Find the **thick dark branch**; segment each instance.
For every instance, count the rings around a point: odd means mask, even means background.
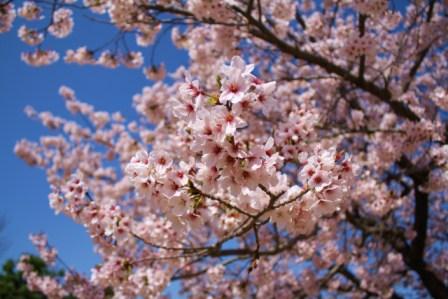
[[[359,36],[362,37],[363,37],[365,33],[365,25],[367,18],[367,16],[363,14],[360,14],[359,17],[359,26],[358,24]],[[359,80],[364,81],[364,75],[366,58],[363,54],[360,58],[360,62],[358,76]]]
[[[423,259],[415,258],[413,252],[420,252],[421,248],[421,242],[426,239],[426,229],[424,234],[415,238],[419,241],[414,241],[410,248],[408,244],[407,244],[402,231],[389,227],[386,223],[380,222],[365,215],[359,215],[356,209],[353,213],[347,212],[347,219],[352,225],[368,235],[372,235],[390,245],[403,256],[403,260],[407,266],[418,274],[425,287],[433,298],[442,299],[448,298],[448,288],[441,279],[436,276],[433,272],[428,269],[426,264]],[[423,230],[425,220],[423,219],[418,220],[419,224],[414,226],[414,227],[418,226],[418,230]],[[419,217],[426,215],[417,210],[416,214]],[[423,251],[424,249],[424,241],[423,243]]]
[[[422,169],[416,169],[412,162],[405,156],[403,156],[396,164],[402,169],[404,173],[408,175],[412,178],[414,186],[414,199],[415,203],[414,212],[414,221],[413,228],[417,236],[412,241],[409,255],[414,265],[424,265],[424,255],[428,224],[429,210],[429,194],[421,191],[420,187],[424,185],[428,178],[430,167]]]
[[[249,14],[253,13],[252,12],[254,1],[255,0],[249,0],[247,7],[246,13]]]
[[[259,0],[257,0],[257,4],[258,16],[258,21],[261,22],[262,20],[262,16],[263,12],[262,11],[261,1]]]
[[[414,223],[413,228],[416,233],[416,236],[413,240],[411,244],[411,256],[414,261],[420,263],[424,262],[424,254],[425,246],[427,235],[428,219],[429,211],[428,194],[420,191],[417,184],[414,189],[415,195]]]
[[[431,271],[427,269],[427,266],[419,266],[413,269],[414,270],[418,273],[418,274],[424,285],[432,297],[438,299],[444,299],[448,298],[448,288],[439,277],[438,277]]]
[[[407,169],[414,182],[415,201],[414,216],[414,223],[413,228],[416,233],[416,237],[413,239],[409,253],[405,257],[405,261],[413,270],[417,272],[424,285],[433,298],[448,298],[448,288],[441,279],[436,276],[433,272],[428,269],[428,266],[425,261],[425,247],[427,236],[429,212],[429,194],[420,191],[420,187],[426,182],[429,174],[429,169],[415,170],[412,167]],[[410,163],[406,159],[405,162]]]

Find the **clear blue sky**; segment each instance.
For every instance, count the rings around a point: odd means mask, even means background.
[[[58,93],[59,86],[66,85],[74,89],[79,99],[90,103],[99,109],[112,112],[119,110],[129,119],[136,119],[136,114],[132,107],[132,96],[140,91],[144,86],[153,84],[146,79],[140,70],[133,70],[120,67],[114,71],[99,67],[68,65],[60,61],[48,67],[33,68],[20,61],[20,52],[31,49],[17,38],[17,30],[23,21],[16,21],[12,31],[0,35],[0,120],[1,124],[0,137],[0,189],[2,194],[0,212],[6,219],[7,224],[5,230],[1,234],[8,247],[6,251],[0,253],[0,263],[9,258],[18,258],[22,252],[36,252],[28,239],[28,234],[34,232],[46,232],[52,245],[56,247],[67,264],[87,274],[92,266],[100,260],[94,253],[90,239],[82,227],[63,215],[56,216],[49,207],[47,198],[49,189],[44,172],[40,169],[30,167],[14,155],[13,148],[17,140],[24,138],[35,140],[48,131],[38,123],[28,119],[23,112],[25,105],[31,105],[39,111],[51,111],[55,114],[68,115],[64,108],[64,104]],[[78,14],[73,34],[67,39],[62,40],[50,39],[45,45],[58,50],[73,48],[85,45],[92,48],[98,47],[114,35],[115,29],[108,25],[93,23]],[[162,39],[155,56],[155,63],[164,61],[169,71],[173,71],[179,65],[188,63],[187,53],[176,50],[169,41],[171,35],[167,34]],[[149,64],[150,48],[142,48],[145,58],[145,64]],[[129,37],[128,42],[133,48],[134,40]]]

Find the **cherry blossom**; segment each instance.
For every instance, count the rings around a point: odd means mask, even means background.
[[[18,264],[30,289],[39,291],[51,299],[72,295],[78,298],[162,298],[173,282],[180,281],[180,294],[192,298],[372,298],[447,298],[446,216],[448,183],[447,112],[447,2],[439,0],[411,1],[404,7],[390,1],[297,1],[283,0],[273,1],[207,0],[169,1],[86,0],[54,2],[24,1],[17,10],[11,2],[0,3],[0,33],[15,29],[15,14],[21,17],[17,30],[20,39],[33,49],[21,54],[22,60],[35,67],[55,63],[62,54],[65,62],[107,68],[128,67],[149,80],[131,99],[139,118],[127,120],[120,112],[104,111],[78,99],[75,91],[64,85],[58,90],[70,116],[62,117],[26,106],[25,114],[51,132],[35,141],[19,140],[13,150],[25,163],[45,170],[50,187],[49,204],[56,214],[72,219],[86,229],[101,260],[87,277],[70,268],[63,280],[35,273],[25,253]],[[70,36],[76,22],[81,22],[80,13],[113,27],[118,35],[101,45],[76,45],[63,53],[45,49]],[[171,37],[174,47],[188,55],[189,63],[176,68],[159,56],[158,44],[164,36]],[[42,258],[53,267],[63,260],[42,233],[31,238]]]
[[[20,39],[27,44],[33,46],[40,44],[43,40],[44,38],[43,34],[33,29],[26,28],[25,26],[21,26],[19,29],[18,34]]]
[[[42,66],[51,64],[55,62],[59,59],[59,54],[56,52],[52,50],[43,50],[39,49],[34,52],[22,53],[21,58],[23,61],[32,66]],[[39,39],[39,35],[35,38]],[[35,41],[34,39],[33,42]]]
[[[52,17],[53,19],[52,24],[48,29],[49,33],[58,38],[64,38],[68,36],[71,32],[73,29],[74,23],[72,17],[72,11],[68,9],[62,8],[55,11]]]
[[[16,14],[13,3],[8,3],[0,6],[0,33],[8,32],[11,28],[16,16]]]
[[[161,66],[154,66],[148,67],[144,69],[144,73],[147,79],[157,81],[163,80],[166,74],[166,72],[164,64],[159,65]]]
[[[34,2],[28,1],[24,1],[22,6],[18,10],[18,16],[30,21],[32,20],[36,20],[40,18],[42,11],[42,9]]]

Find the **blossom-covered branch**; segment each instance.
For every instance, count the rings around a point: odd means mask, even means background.
[[[68,64],[139,69],[152,83],[132,98],[139,120],[127,120],[118,112],[97,111],[93,106],[78,99],[74,91],[64,85],[59,91],[72,118],[64,118],[27,107],[24,112],[53,132],[37,141],[20,140],[14,152],[30,165],[45,169],[51,189],[48,201],[56,213],[70,217],[86,229],[102,259],[87,279],[72,269],[62,281],[34,274],[23,256],[20,266],[29,285],[52,299],[70,295],[80,298],[159,298],[172,281],[181,281],[181,291],[191,298],[301,298],[325,296],[400,298],[406,296],[448,298],[447,241],[448,138],[447,1],[411,1],[405,9],[383,0],[309,1],[275,0],[186,0],[108,0],[90,1],[30,0],[22,3],[0,2],[0,33],[15,29],[14,20],[19,19],[18,37],[33,49],[20,55],[25,63],[38,67],[56,63],[60,57]],[[62,53],[51,50],[58,39],[69,38],[77,23],[86,20],[111,26],[115,32],[98,46],[82,45]],[[189,55],[189,64],[172,70],[156,60],[158,45],[163,34],[171,34],[172,44]],[[31,237],[43,259],[51,265],[57,262],[57,251],[49,246],[45,236]],[[142,53],[149,46],[150,60]]]

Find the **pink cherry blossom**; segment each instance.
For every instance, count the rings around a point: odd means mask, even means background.
[[[22,61],[34,67],[55,63],[62,54],[65,62],[112,69],[123,65],[150,79],[131,100],[139,117],[127,120],[119,111],[100,110],[79,99],[73,90],[64,85],[58,90],[68,112],[66,118],[26,106],[25,115],[43,125],[50,132],[35,141],[19,140],[13,150],[25,163],[45,170],[50,188],[49,205],[57,215],[70,218],[85,228],[101,261],[86,277],[69,268],[63,279],[38,274],[29,262],[29,255],[21,256],[18,267],[30,290],[36,290],[51,298],[156,298],[168,297],[166,290],[188,298],[399,298],[447,298],[448,262],[446,225],[448,180],[447,109],[448,105],[447,64],[447,0],[411,1],[405,4],[382,0],[311,1],[169,0],[139,1],[117,0],[24,1],[17,10],[10,0],[0,4],[0,34],[16,28],[20,39],[33,49],[21,54]],[[69,40],[75,23],[82,22],[81,15],[105,24],[118,33],[112,40],[99,36],[97,43],[65,49],[65,55],[48,48],[62,49],[51,37]],[[169,61],[162,61],[160,42],[167,35],[174,46],[188,56],[188,63],[176,67]],[[57,267],[62,258],[41,233],[30,237],[45,262]]]

